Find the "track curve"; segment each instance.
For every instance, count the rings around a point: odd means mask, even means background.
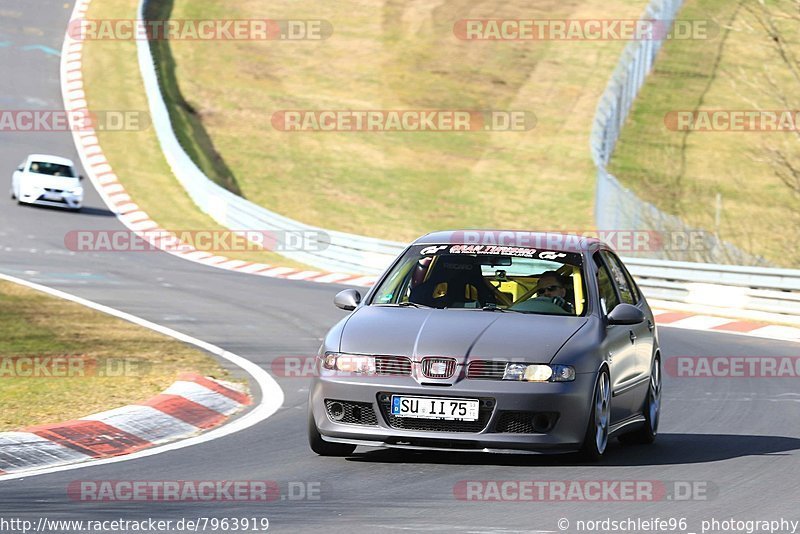
[[[495,456],[369,451],[348,459],[317,458],[307,449],[305,433],[306,379],[276,377],[285,394],[284,406],[265,422],[231,436],[179,450],[130,461],[0,483],[0,517],[98,520],[159,518],[175,520],[196,517],[269,517],[270,531],[299,532],[323,529],[330,532],[375,531],[497,532],[559,531],[557,522],[564,517],[574,525],[578,519],[688,517],[690,531],[698,531],[702,519],[800,519],[794,500],[800,489],[800,398],[797,379],[683,379],[666,376],[661,434],[653,447],[624,447],[614,442],[601,465],[585,465],[571,457]],[[7,198],[0,201],[0,271],[69,292],[190,334],[243,356],[267,369],[278,356],[314,355],[325,330],[343,315],[330,302],[338,286],[270,279],[205,267],[162,253],[71,253],[64,248],[64,232],[73,229],[124,229],[87,183],[86,212],[77,214],[48,209],[20,207]],[[45,50],[59,50],[72,5],[52,0],[4,0],[0,41],[13,43],[0,49],[4,70],[15,75],[0,78],[4,109],[61,109],[58,57]],[[322,483],[320,500],[260,502],[84,502],[71,499],[66,490],[74,480],[268,480]],[[456,499],[454,489],[462,480],[599,480],[686,481],[707,484],[708,500],[637,502],[475,502]],[[679,355],[732,356],[798,356],[798,345],[738,336],[662,328],[661,341],[665,359]],[[0,133],[0,180],[8,180],[15,165],[29,152],[52,152],[77,159],[70,133]]]

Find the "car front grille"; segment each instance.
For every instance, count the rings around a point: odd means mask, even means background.
[[[47,202],[65,204],[69,204],[66,200],[62,198],[56,199],[45,198],[45,196],[43,195],[39,195],[41,196],[37,197],[37,201],[42,201]]]
[[[422,373],[424,377],[431,379],[447,379],[453,376],[455,372],[457,364],[456,360],[453,358],[443,358],[427,357],[422,359]]]
[[[407,376],[411,375],[411,361],[408,357],[385,356],[375,356],[376,372],[379,375],[384,375]]]
[[[507,363],[506,361],[488,360],[477,360],[469,362],[466,375],[468,379],[498,380],[502,380],[504,375]]]
[[[362,425],[373,426],[377,426],[378,422],[372,403],[357,402],[327,399],[325,399],[326,410],[329,418],[335,423]]]
[[[45,191],[52,193],[63,193],[63,190],[61,189],[49,188],[44,188]]]
[[[536,434],[545,433],[553,429],[558,418],[558,414],[547,412],[509,411],[502,411],[499,414],[495,428],[495,432],[500,433],[529,434]]]
[[[492,414],[495,404],[495,398],[480,398],[479,418],[475,421],[461,421],[426,419],[399,417],[391,414],[391,393],[379,393],[378,396],[380,409],[386,423],[392,428],[402,430],[441,432],[476,433],[483,431],[487,426]]]

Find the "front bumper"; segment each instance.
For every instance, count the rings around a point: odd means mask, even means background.
[[[32,188],[24,188],[20,191],[19,200],[24,203],[57,207],[61,207],[71,209],[78,209],[82,207],[83,199],[83,193],[76,194],[65,191],[57,192],[46,191],[45,189],[30,187]]]
[[[494,452],[565,452],[579,450],[587,429],[595,380],[594,374],[578,374],[574,382],[556,383],[537,383],[463,379],[449,387],[421,385],[410,377],[314,378],[310,390],[309,405],[313,419],[324,440],[366,446]],[[381,407],[381,399],[394,394],[433,397],[462,398],[491,400],[494,404],[489,408],[482,404],[489,412],[477,430],[474,424],[463,426],[469,431],[451,431],[455,425],[440,425],[450,429],[434,430],[405,429],[392,426],[388,410]],[[521,412],[557,414],[553,426],[545,431],[508,432],[506,426],[500,427],[501,419]],[[370,424],[357,424],[333,421],[329,415],[325,400],[357,403],[365,409],[370,405],[375,417],[368,417]]]

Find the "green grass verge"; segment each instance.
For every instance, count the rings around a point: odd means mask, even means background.
[[[453,23],[463,18],[607,18],[610,12],[620,18],[638,18],[647,2],[643,0],[489,1],[399,3],[394,1],[313,3],[279,0],[266,4],[257,0],[223,3],[207,0],[176,0],[171,15],[175,19],[325,19],[333,25],[333,37],[323,41],[242,41],[210,42],[176,41],[169,43],[179,90],[227,164],[246,198],[284,215],[322,227],[407,241],[435,229],[469,226],[583,230],[593,228],[594,168],[587,148],[596,104],[625,43],[620,41],[570,42],[467,42],[454,38]],[[533,111],[539,120],[536,127],[529,132],[409,133],[287,133],[274,130],[269,121],[274,112],[286,109],[481,109]]]
[[[612,158],[610,169],[623,183],[644,199],[698,227],[715,232],[716,198],[718,192],[723,199],[718,236],[753,254],[762,256],[780,266],[798,266],[800,255],[796,247],[786,248],[786,231],[800,223],[800,198],[783,183],[765,156],[771,147],[792,143],[790,150],[796,153],[796,139],[792,134],[743,132],[678,132],[667,128],[663,119],[667,113],[677,110],[714,110],[787,109],[787,105],[770,86],[770,79],[789,93],[798,86],[788,69],[781,67],[773,44],[742,2],[726,0],[688,0],[679,15],[680,19],[712,20],[721,27],[720,35],[708,40],[677,40],[667,42],[637,100]],[[800,54],[800,38],[789,20],[785,24],[788,49]],[[781,4],[786,8],[789,2],[773,1],[766,4],[771,11]]]
[[[185,151],[205,174],[216,183],[236,194],[241,195],[238,184],[222,158],[217,153],[212,141],[206,133],[196,112],[181,94],[175,75],[175,65],[168,40],[153,40],[151,44],[151,51],[159,78],[160,87],[166,101],[170,103],[168,107],[172,124],[177,137]],[[144,15],[147,20],[169,20],[173,7],[173,0],[149,1]]]
[[[105,155],[134,202],[164,228],[177,231],[196,230],[220,230],[225,229],[199,210],[174,177],[162,153],[154,129],[150,127],[135,131],[100,131],[98,137]],[[85,42],[83,58],[84,81],[88,104],[91,109],[147,111],[148,107],[138,67],[135,41],[98,40]],[[93,19],[135,19],[138,0],[104,0],[92,2],[87,17]],[[304,269],[308,268],[270,251],[223,253],[230,258]]]
[[[228,375],[214,359],[200,350],[144,328],[86,307],[8,282],[0,281],[0,431],[15,430],[30,425],[61,422],[144,400],[164,390],[184,371],[224,378]],[[32,370],[26,358],[37,358],[40,363],[45,363],[47,357],[65,357],[73,364],[72,371],[60,364],[50,368],[57,376],[49,376],[40,368],[31,376],[23,376]]]

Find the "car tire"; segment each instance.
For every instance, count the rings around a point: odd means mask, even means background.
[[[308,439],[310,447],[314,453],[320,456],[344,457],[352,454],[357,447],[354,445],[327,442],[323,440],[316,426],[311,410],[309,408],[308,423]]]
[[[656,440],[660,418],[662,379],[661,371],[660,356],[657,355],[654,359],[648,387],[648,391],[642,411],[645,418],[645,422],[643,426],[636,431],[620,436],[620,441],[625,443],[651,444]]]
[[[582,456],[589,461],[599,461],[605,453],[609,440],[611,409],[611,394],[610,377],[607,369],[603,368],[598,374],[593,393],[589,420],[581,451]]]
[[[13,187],[10,190],[10,197],[12,200],[16,200],[16,196],[14,192]]]

